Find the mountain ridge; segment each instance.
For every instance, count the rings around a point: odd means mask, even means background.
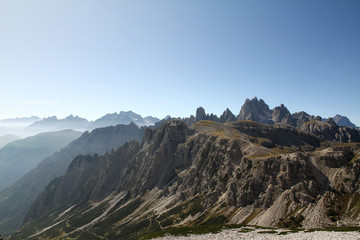
[[[44,118],[35,117],[8,119],[0,120],[0,133],[7,134],[13,134],[23,136],[35,135],[33,132],[38,133],[41,128],[45,128],[40,132],[55,131],[70,129],[81,131],[92,130],[99,127],[113,126],[119,124],[127,124],[132,121],[139,126],[150,126],[161,120],[151,116],[144,117],[131,111],[123,111],[107,114],[94,121],[88,121],[87,119],[72,115],[59,119],[55,116]],[[290,113],[283,103],[271,110],[264,100],[255,97],[252,99],[246,99],[237,117],[227,108],[219,118],[215,114],[206,115],[205,110],[201,107],[197,110],[204,110],[187,119],[187,124],[191,124],[200,120],[210,120],[222,122],[240,120],[252,120],[270,124],[275,123],[280,123],[288,125],[300,127],[304,122],[314,120],[316,117],[303,112]],[[357,127],[347,117],[337,114],[333,118],[338,125],[342,127]],[[17,125],[28,128],[22,130],[17,128],[13,129],[9,128]],[[228,116],[221,116],[226,113]]]
[[[219,118],[213,114],[206,114],[205,109],[201,107],[197,108],[195,117],[192,115],[188,118],[183,118],[187,125],[190,126],[195,123],[202,120],[207,120],[224,123],[229,121],[242,120],[246,120],[253,121],[265,124],[278,124],[286,126],[293,126],[309,133],[317,134],[327,140],[341,142],[357,142],[360,138],[360,130],[353,127],[339,126],[331,117],[324,121],[320,116],[314,116],[302,111],[291,114],[289,110],[283,104],[271,110],[264,100],[255,97],[252,99],[246,99],[245,103],[242,106],[239,115],[236,116],[227,108]],[[334,120],[345,119],[346,118],[341,116]]]
[[[132,122],[134,122],[137,126],[141,127],[142,126],[149,126],[153,125],[157,122],[161,120],[160,119],[149,116],[148,116],[144,118],[140,115],[131,111],[121,111],[118,113],[107,114],[91,123],[88,127],[88,129],[94,129],[96,128],[108,126],[120,124],[128,124]]]
[[[129,111],[121,111],[118,113],[107,114],[94,121],[89,121],[76,115],[70,115],[64,118],[60,119],[55,116],[44,118],[35,117],[25,118],[20,118],[0,120],[0,135],[12,134],[24,137],[32,136],[40,133],[65,130],[70,129],[77,131],[91,131],[97,128],[111,126],[115,126],[119,124],[124,124],[126,125],[133,122],[138,126],[153,126],[155,123],[160,121],[160,119],[151,116],[143,117],[139,114]]]
[[[110,239],[137,239],[149,233],[176,226],[195,226],[214,223],[249,224],[269,227],[300,226],[313,228],[317,227],[336,226],[337,221],[351,225],[357,224],[358,215],[354,216],[350,213],[359,210],[357,205],[348,205],[349,212],[341,212],[337,206],[326,204],[332,199],[342,206],[359,197],[358,185],[343,179],[359,179],[358,169],[360,161],[360,143],[334,143],[312,133],[290,126],[264,124],[247,120],[223,123],[206,120],[199,121],[188,127],[185,121],[175,119],[164,123],[155,130],[147,129],[141,143],[129,142],[113,152],[102,156],[92,155],[76,157],[63,177],[55,179],[37,199],[28,213],[21,231],[13,235],[12,239],[20,239],[33,234],[32,238],[55,236],[60,232],[65,236],[86,239],[92,236],[100,236]],[[33,232],[34,227],[45,231]]]
[[[14,240],[33,226],[45,226],[48,222],[57,223],[46,215],[54,216],[57,211],[75,208],[68,213],[60,214],[72,222],[77,220],[72,217],[83,214],[82,209],[96,209],[104,214],[93,220],[82,226],[74,225],[69,229],[61,225],[66,234],[74,236],[72,231],[87,235],[81,230],[76,230],[76,226],[93,231],[96,235],[102,231],[97,228],[92,229],[91,225],[104,221],[111,225],[109,212],[117,212],[116,209],[97,208],[92,202],[111,207],[115,200],[119,210],[129,203],[139,213],[147,209],[139,208],[142,202],[149,204],[157,204],[147,200],[148,193],[161,203],[161,197],[169,197],[176,202],[170,206],[208,209],[204,212],[199,211],[200,219],[191,215],[191,224],[199,224],[208,221],[207,211],[215,211],[221,198],[227,199],[222,204],[231,208],[235,206],[245,208],[237,213],[233,212],[237,217],[220,214],[216,216],[236,224],[252,222],[246,217],[249,210],[252,214],[259,213],[253,224],[265,226],[281,226],[292,223],[290,216],[283,211],[281,217],[270,223],[268,215],[275,209],[283,207],[279,202],[294,198],[286,192],[291,187],[295,187],[303,194],[295,197],[305,207],[303,211],[315,211],[308,204],[314,202],[316,198],[327,199],[325,193],[333,197],[330,186],[334,177],[342,179],[356,177],[356,171],[350,174],[343,171],[344,166],[350,162],[358,164],[359,146],[354,143],[360,141],[360,131],[354,128],[340,126],[331,118],[324,121],[321,117],[301,112],[291,114],[283,104],[271,110],[262,99],[246,100],[237,117],[227,108],[219,118],[213,114],[206,114],[205,109],[199,106],[194,116],[182,119],[164,120],[155,124],[156,130],[146,129],[141,142],[129,142],[117,149],[102,155],[76,155],[63,176],[58,175],[39,196],[26,215],[23,229],[14,235]],[[271,179],[283,177],[283,172],[288,166],[283,163],[294,165],[285,182],[275,182]],[[144,217],[142,224],[155,221],[142,214],[138,215],[130,213],[129,218],[138,219]],[[301,214],[304,219],[304,226],[318,226],[310,219],[311,215]],[[266,178],[262,178],[252,164],[262,166]],[[275,186],[269,192],[260,185],[261,181]],[[269,171],[263,160],[268,164],[274,164],[276,172]],[[302,181],[316,186],[309,189],[300,184]],[[348,194],[355,194],[353,188],[345,184]],[[343,176],[336,176],[329,167],[337,169]],[[129,220],[131,223],[122,226],[131,228],[138,223]],[[251,170],[251,174],[245,174],[245,180],[239,170],[244,171]],[[300,173],[305,168],[312,171],[305,173],[305,180]],[[273,193],[275,188],[282,193],[281,198]],[[160,221],[175,221],[170,215]],[[209,182],[212,187],[206,190],[203,182]],[[159,223],[157,230],[170,226]],[[253,192],[247,198],[243,189]],[[118,118],[118,113],[106,116],[112,118]],[[195,194],[205,190],[203,198]],[[327,224],[332,225],[332,219],[324,219]],[[233,186],[229,190],[222,180]],[[326,211],[321,203],[317,203],[322,211]],[[247,180],[255,176],[251,185]],[[219,166],[219,161],[226,163],[223,167]],[[290,175],[295,176],[296,182],[291,180]],[[67,192],[73,183],[75,188]],[[341,214],[335,218],[344,220]],[[47,223],[40,221],[42,218],[47,219]],[[156,218],[163,218],[160,213]],[[340,198],[344,196],[334,196]]]

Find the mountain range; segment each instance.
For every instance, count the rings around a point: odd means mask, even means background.
[[[63,119],[59,119],[55,116],[42,119],[31,124],[31,125],[27,126],[26,131],[33,132],[40,131],[44,132],[48,132],[67,129],[70,129],[78,131],[85,131],[85,129],[90,125],[89,121],[83,118],[76,116],[71,115]]]
[[[101,127],[111,126],[119,124],[128,124],[132,122],[141,127],[142,126],[149,126],[153,125],[157,122],[161,120],[160,119],[153,117],[149,116],[144,118],[142,116],[131,111],[126,112],[124,111],[120,111],[120,113],[117,113],[107,114],[91,123],[88,127],[89,129],[93,129]]]
[[[150,116],[143,118],[142,116],[131,111],[121,111],[118,113],[106,114],[106,115],[94,121],[88,121],[87,119],[71,115],[63,119],[59,119],[55,116],[42,119],[38,117],[24,118],[20,118],[0,120],[0,136],[10,134],[18,136],[22,138],[45,132],[50,132],[71,129],[75,131],[90,131],[100,127],[115,126],[119,124],[128,124],[132,122],[139,126],[150,126],[161,120]]]
[[[51,181],[33,204],[27,214],[22,229],[13,235],[12,239],[35,239],[58,236],[81,239],[138,239],[179,226],[196,227],[218,224],[247,224],[268,227],[305,227],[314,228],[334,226],[338,224],[357,225],[360,211],[357,201],[359,185],[360,143],[335,143],[293,127],[280,125],[269,125],[247,120],[223,123],[205,120],[194,123],[190,128],[182,120],[172,120],[163,124],[156,130],[147,129],[142,142],[129,142],[115,151],[103,156],[95,155],[78,156],[72,161],[64,175]]]
[[[87,132],[59,152],[44,160],[36,168],[10,187],[0,193],[0,232],[7,235],[12,234],[11,239],[145,239],[152,236],[160,236],[180,228],[197,229],[207,227],[221,227],[228,224],[239,225],[247,224],[268,227],[289,227],[322,228],[342,226],[356,226],[360,218],[360,193],[358,180],[360,171],[360,131],[353,127],[339,126],[333,118],[323,119],[319,116],[313,116],[304,112],[290,113],[284,105],[272,109],[261,99],[254,98],[246,100],[237,117],[227,108],[220,117],[206,113],[204,108],[198,107],[195,115],[182,119],[168,119],[157,123],[152,127],[138,127],[134,124],[116,126],[122,131],[111,128],[102,128]],[[110,115],[106,118],[120,118],[121,114]]]
[[[155,117],[150,116],[144,117],[131,111],[121,111],[118,113],[109,113],[94,121],[88,121],[87,119],[71,115],[63,119],[59,119],[55,116],[41,119],[35,116],[27,118],[20,118],[0,120],[0,137],[7,135],[14,135],[21,138],[34,135],[39,133],[71,129],[75,131],[90,131],[97,128],[110,126],[114,126],[118,124],[128,124],[133,121],[137,126],[150,126],[161,120]],[[296,126],[315,117],[303,112],[295,113],[291,114],[283,104],[271,110],[268,106],[262,99],[258,100],[255,96],[255,98],[246,100],[239,114],[236,116],[227,108],[220,118],[213,114],[207,116],[204,109],[201,106],[196,114],[196,117],[192,116],[187,120],[187,123],[195,122],[201,119],[213,120],[222,122],[238,120],[252,120],[269,124],[281,122],[292,126]],[[351,127],[357,127],[346,117],[338,114],[332,118],[338,126]],[[168,116],[163,119],[170,118]]]
[[[30,134],[25,131],[24,131],[26,127],[34,123],[35,122],[40,120],[40,118],[38,117],[33,116],[33,117],[26,118],[22,118],[6,119],[0,120],[0,136],[9,135],[14,135],[18,137],[26,137],[31,135],[35,135],[37,133],[31,134]]]
[[[188,125],[201,120],[208,120],[220,122],[224,123],[228,121],[245,120],[249,120],[258,122],[266,124],[272,124],[277,123],[296,127],[300,127],[304,122],[308,122],[315,119],[319,120],[323,119],[318,116],[314,116],[302,111],[301,112],[291,113],[283,104],[271,110],[264,100],[255,97],[252,99],[246,99],[245,103],[242,106],[239,114],[235,116],[228,108],[223,113],[219,118],[213,114],[206,114],[204,108],[200,107],[196,110],[196,115],[189,118],[184,119]],[[332,118],[337,125],[341,127],[357,127],[345,116],[337,115]]]
[[[359,141],[359,131],[353,127],[348,127],[343,125],[354,126],[348,118],[338,115],[333,118],[324,119],[319,116],[314,116],[302,111],[302,112],[291,113],[283,104],[271,110],[268,105],[261,99],[257,99],[256,97],[252,99],[246,99],[245,103],[242,106],[238,115],[236,116],[227,108],[219,118],[213,114],[206,114],[205,109],[200,106],[196,111],[196,115],[183,119],[188,126],[190,126],[195,123],[202,120],[208,120],[223,123],[230,121],[243,120],[253,121],[265,124],[271,124],[296,127],[306,132],[316,134],[320,137],[320,136],[327,140],[343,142],[350,142]],[[342,125],[337,125],[338,121]]]
[[[21,118],[7,119],[0,120],[0,126],[17,126],[21,126],[25,127],[30,125],[37,121],[41,120],[40,118],[36,116],[31,116],[33,117],[25,117]]]

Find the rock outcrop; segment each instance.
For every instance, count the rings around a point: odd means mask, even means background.
[[[236,121],[236,118],[231,111],[227,108],[220,117],[219,120],[219,122],[224,123],[231,121]]]
[[[203,107],[199,107],[199,109],[198,107],[196,111],[195,122],[197,122],[203,120],[207,120],[207,116],[205,112],[205,109]]]
[[[357,126],[351,122],[346,116],[342,116],[338,114],[332,118],[338,126],[347,127],[351,127],[355,128]]]
[[[217,121],[215,122],[219,121],[218,117],[216,115],[212,114],[206,114],[205,109],[202,107],[198,107],[200,108],[197,108],[195,117],[192,115],[188,118],[183,119],[185,123],[189,126],[190,126],[195,123],[199,121],[204,120]]]
[[[266,124],[271,124],[273,123],[272,118],[272,112],[267,104],[261,99],[259,101],[256,97],[251,100],[247,99],[242,107],[240,112],[237,118],[239,120],[249,120],[258,122]]]
[[[296,126],[296,120],[291,114],[287,108],[282,104],[278,107],[275,107],[272,112],[272,120],[273,122],[283,124],[283,125]]]
[[[329,118],[324,122],[319,119],[303,123],[300,129],[305,132],[315,134],[315,135],[320,137],[325,140],[340,142],[346,143],[347,142],[359,142],[360,140],[360,131],[354,128],[343,127],[339,127],[332,118]]]

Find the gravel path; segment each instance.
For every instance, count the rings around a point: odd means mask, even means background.
[[[259,229],[240,228],[238,229],[230,229],[224,230],[216,234],[193,235],[183,236],[167,236],[155,239],[160,240],[241,240],[245,239],[260,240],[283,240],[287,239],[296,240],[318,240],[316,239],[325,240],[360,240],[360,232],[331,232],[327,231],[305,232],[301,232],[282,234],[277,234],[288,230],[277,230],[276,229],[277,233],[264,233],[264,232],[273,230]],[[245,230],[250,232],[244,232]]]

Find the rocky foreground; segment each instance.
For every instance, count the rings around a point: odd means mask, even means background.
[[[302,231],[298,232],[289,232],[289,230],[279,229],[281,230],[263,229],[246,228],[231,229],[227,229],[222,231],[218,233],[211,233],[200,235],[176,236],[168,235],[164,237],[156,238],[156,240],[209,240],[207,239],[216,240],[221,240],[225,239],[230,240],[241,240],[245,239],[260,240],[283,240],[287,239],[296,240],[308,240],[312,239],[331,240],[349,240],[360,239],[360,232],[345,232],[323,231],[306,232]]]

